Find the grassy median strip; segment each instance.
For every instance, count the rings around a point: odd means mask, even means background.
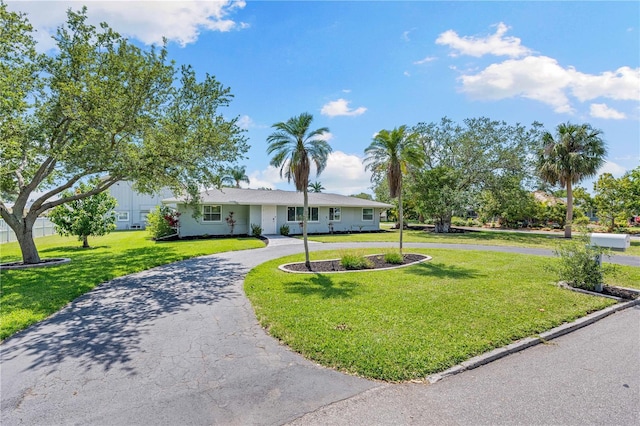
[[[540,234],[521,232],[497,231],[486,231],[480,230],[462,233],[438,234],[421,230],[405,230],[403,234],[403,241],[409,243],[435,243],[468,244],[525,247],[554,249],[565,241],[562,234]],[[350,242],[397,242],[399,238],[399,230],[387,229],[383,232],[375,233],[364,233],[354,232],[349,234],[315,235],[309,236],[310,240],[327,243]],[[640,241],[632,239],[631,246],[624,252],[613,252],[613,254],[624,255],[640,256]]]
[[[304,260],[300,255],[283,258],[258,266],[250,272],[245,282],[245,291],[252,302],[260,322],[272,335],[303,355],[323,365],[361,376],[389,381],[402,381],[421,378],[446,369],[466,359],[525,337],[534,335],[613,304],[611,299],[581,294],[556,287],[554,274],[545,271],[545,264],[555,259],[503,253],[438,249],[409,250],[434,256],[430,262],[396,270],[335,274],[289,274],[276,269],[279,264]],[[621,267],[627,274],[610,284],[626,285],[640,277],[640,268]],[[312,258],[317,260],[340,257],[338,252],[312,253]]]
[[[0,340],[4,339],[27,326],[43,319],[55,312],[77,297],[89,291],[99,284],[117,277],[145,270],[157,266],[198,256],[228,251],[264,247],[264,242],[254,238],[237,238],[158,242],[150,240],[147,232],[143,231],[113,232],[106,236],[88,239],[93,248],[83,249],[75,237],[48,236],[35,239],[42,258],[72,258],[71,263],[51,267],[15,270],[2,270],[0,274]],[[18,243],[5,243],[0,246],[0,258],[3,263],[21,259]]]

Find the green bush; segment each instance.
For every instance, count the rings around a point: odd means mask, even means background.
[[[151,212],[147,216],[147,230],[151,235],[152,239],[156,240],[175,235],[177,235],[177,231],[179,222],[179,213],[167,206],[161,205],[163,206],[158,206]]]
[[[467,222],[466,220],[460,217],[453,216],[451,220],[451,224],[454,226],[466,226]]]
[[[385,252],[384,259],[386,263],[395,264],[403,264],[404,262],[403,257],[399,252],[391,251],[386,253]]]
[[[256,224],[251,224],[251,230],[252,236],[256,237],[256,238],[261,236],[262,232],[262,228],[260,225]]]
[[[589,217],[585,216],[579,216],[581,217],[574,218],[572,222],[574,224],[572,225],[585,226],[590,224],[590,220]]]
[[[605,268],[611,269],[611,265],[603,265],[597,259],[606,252],[606,250],[589,244],[589,235],[586,234],[570,242],[566,242],[554,251],[561,260],[554,266],[549,268],[558,274],[559,280],[567,282],[570,286],[592,291],[597,290],[604,281]]]
[[[354,270],[369,269],[373,267],[373,265],[370,260],[366,258],[363,254],[357,253],[346,253],[341,256],[341,264],[345,269],[350,270]]]
[[[284,224],[280,227],[280,234],[284,236],[288,236],[290,231],[290,229],[288,225]]]

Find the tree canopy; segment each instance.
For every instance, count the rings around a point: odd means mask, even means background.
[[[131,180],[140,192],[150,192],[167,186],[177,193],[190,193],[194,203],[200,187],[211,184],[228,163],[244,155],[248,148],[243,132],[237,125],[237,118],[227,119],[217,110],[228,105],[232,98],[230,90],[208,74],[198,80],[194,69],[187,65],[179,67],[167,60],[166,46],[144,50],[131,43],[104,23],[97,28],[87,23],[87,10],[69,11],[66,24],[59,27],[54,37],[57,48],[51,55],[37,54],[32,29],[24,15],[8,11],[5,3],[0,3],[0,89],[3,94],[0,106],[0,188],[2,196],[0,215],[16,233],[25,263],[36,263],[40,260],[31,233],[36,217],[50,208],[102,192],[118,180]],[[102,178],[85,191],[68,196],[60,196],[75,184],[97,176]],[[7,204],[13,200],[13,209]]]
[[[116,229],[116,216],[113,210],[117,204],[117,200],[107,192],[101,192],[91,196],[79,199],[63,204],[57,206],[50,211],[49,216],[50,220],[54,223],[56,231],[62,235],[75,235],[83,244],[83,248],[89,248],[88,237],[105,235]],[[87,192],[97,183],[93,182],[86,183],[82,182],[73,190],[68,190],[62,193],[62,197],[70,197],[77,193]]]
[[[513,125],[483,117],[466,119],[460,125],[445,117],[438,123],[420,123],[412,129],[417,133],[424,152],[425,160],[424,167],[413,170],[409,189],[420,213],[436,221],[436,232],[448,232],[453,215],[475,206],[483,190],[498,193],[504,190],[513,191],[514,185],[526,188],[534,183],[528,181],[532,173],[531,155],[535,142],[539,136],[541,124],[534,122],[529,129],[519,124]]]

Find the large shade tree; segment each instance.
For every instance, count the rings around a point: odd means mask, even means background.
[[[398,198],[398,210],[400,232],[399,239],[399,250],[402,254],[403,242],[403,202],[402,198],[403,186],[403,175],[407,175],[410,165],[421,168],[424,158],[418,142],[417,134],[409,131],[405,124],[390,131],[383,129],[375,135],[371,143],[365,150],[365,169],[373,172],[372,179],[380,180],[380,176],[386,176],[390,198]]]
[[[61,26],[54,37],[57,48],[50,55],[38,54],[32,28],[24,15],[8,11],[5,3],[0,3],[0,87],[3,96],[0,102],[0,215],[17,235],[24,263],[37,263],[41,260],[31,234],[36,218],[48,209],[102,192],[119,180],[134,180],[139,191],[148,193],[166,186],[178,193],[188,192],[195,204],[199,187],[210,184],[226,163],[242,156],[249,149],[236,119],[225,119],[217,109],[228,105],[232,97],[229,90],[209,74],[199,81],[190,66],[177,67],[167,60],[166,47],[141,49],[115,32],[105,22],[98,28],[88,24],[86,8],[78,12],[69,11],[66,24]],[[94,177],[101,177],[83,191],[64,194],[70,187]]]
[[[573,212],[573,185],[577,184],[584,179],[595,176],[598,170],[604,163],[605,156],[607,152],[605,143],[602,137],[602,131],[587,124],[562,123],[557,126],[555,136],[548,132],[543,133],[538,153],[537,164],[539,174],[544,181],[554,185],[561,185],[567,192],[567,208],[564,233],[565,238],[571,238],[571,231]]]
[[[313,117],[310,113],[303,113],[298,116],[293,117],[286,121],[277,123],[272,126],[275,130],[267,139],[268,144],[267,153],[273,156],[270,163],[272,166],[280,168],[280,176],[286,178],[290,183],[293,179],[296,190],[303,192],[303,214],[302,218],[305,255],[305,264],[307,269],[311,270],[307,236],[309,177],[312,163],[315,167],[317,177],[325,169],[329,155],[333,150],[324,138],[329,129],[325,127],[313,130],[310,129]]]
[[[419,212],[426,217],[434,220],[436,232],[450,232],[452,215],[463,214],[467,209],[476,207],[484,191],[489,191],[495,194],[502,192],[509,192],[515,184],[523,190],[532,185],[528,177],[535,174],[531,155],[540,134],[540,123],[534,123],[528,128],[519,124],[512,125],[485,117],[465,119],[462,123],[456,123],[445,117],[440,122],[420,123],[412,129],[417,133],[425,154],[425,163],[421,170],[416,170],[411,176],[408,187]],[[500,197],[508,198],[508,194],[504,193]]]

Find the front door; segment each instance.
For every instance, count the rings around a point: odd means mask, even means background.
[[[262,231],[263,235],[271,235],[276,234],[276,226],[277,206],[268,206],[262,205],[262,216],[261,221]]]

